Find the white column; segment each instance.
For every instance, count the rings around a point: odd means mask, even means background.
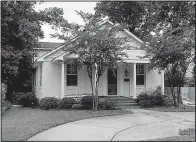
[[[64,84],[65,86],[64,81],[64,61],[61,65],[61,98],[65,97],[64,96],[64,86],[65,88]]]
[[[132,94],[132,86],[131,82],[132,78],[130,77],[132,76],[131,73],[132,68],[131,70],[131,64],[129,64],[129,95],[131,98]],[[124,77],[124,76],[123,75],[123,77]]]
[[[69,95],[67,94],[66,94],[67,80],[67,64],[64,64],[64,95]]]
[[[164,96],[164,70],[161,70],[161,91]]]
[[[133,98],[136,99],[136,63],[133,63]]]

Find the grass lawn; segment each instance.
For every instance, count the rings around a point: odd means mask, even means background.
[[[84,110],[42,110],[38,108],[31,109],[31,108],[12,107],[11,109],[5,112],[2,116],[2,141],[23,141],[28,139],[36,134],[55,126],[56,126],[70,122],[79,120],[84,119],[96,117],[107,116],[123,114],[128,114],[132,113],[132,112],[124,110],[99,110],[101,111]]]
[[[195,135],[193,136],[194,135],[190,136],[177,136],[162,138],[150,140],[148,141],[195,141]]]
[[[146,108],[144,109],[156,111],[167,112],[195,112],[195,106],[185,106],[185,109],[181,107],[182,108],[168,107],[158,107],[150,108]]]

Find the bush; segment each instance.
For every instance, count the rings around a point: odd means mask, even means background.
[[[99,98],[98,103],[98,109],[102,109],[103,110],[107,109],[107,105],[108,103],[106,99],[104,98]]]
[[[2,99],[6,99],[7,87],[8,86],[4,83],[1,83],[1,95]]]
[[[92,109],[93,105],[93,97],[89,95],[90,96],[83,96],[81,100],[81,104],[84,109]]]
[[[193,128],[190,128],[186,129],[179,129],[179,135],[195,135],[195,129]]]
[[[164,97],[162,95],[158,94],[159,95],[153,94],[149,95],[149,94],[145,92],[145,93],[140,94],[137,98],[136,101],[142,108],[148,107],[159,106],[163,106],[164,104]],[[155,92],[154,90],[153,92]]]
[[[136,102],[139,104],[140,101],[143,100],[148,100],[149,99],[149,95],[147,93],[143,93],[139,95],[138,95],[136,99]]]
[[[115,109],[116,105],[116,102],[112,100],[111,101],[107,101],[107,108],[105,109],[110,110],[111,110]]]
[[[24,107],[33,107],[37,106],[39,101],[36,97],[34,93],[28,93],[23,95],[19,98],[19,100],[18,101],[21,106]]]
[[[17,105],[19,105],[19,99],[27,94],[28,93],[22,92],[16,92],[18,93],[13,93],[12,96],[12,104]]]
[[[168,95],[164,95],[163,98],[164,96],[164,106],[169,107],[173,106],[173,100],[172,96]]]
[[[82,109],[82,105],[80,104],[75,104],[71,106],[73,107],[71,108],[76,109]]]
[[[147,100],[140,100],[139,104],[141,108],[144,108],[151,107],[151,103],[149,99]]]
[[[68,97],[64,97],[66,98],[61,99],[58,106],[59,109],[67,109],[72,108],[72,105],[77,102],[72,98]]]
[[[156,95],[157,103],[156,105],[159,106],[164,106],[165,101],[164,100],[164,96],[162,95]]]
[[[60,102],[57,98],[51,97],[46,97],[40,100],[40,108],[45,110],[54,109],[58,108],[59,102]]]
[[[156,106],[163,106],[164,104],[164,97],[160,95],[149,95],[150,102],[150,106],[153,106],[151,107]]]

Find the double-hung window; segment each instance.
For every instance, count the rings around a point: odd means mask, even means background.
[[[72,63],[68,64],[67,65],[67,86],[77,86],[77,70],[76,66]]]
[[[144,85],[144,76],[145,78],[144,73],[144,65],[139,64],[137,65],[136,66],[136,85]]]

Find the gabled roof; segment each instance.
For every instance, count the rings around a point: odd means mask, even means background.
[[[71,40],[66,43],[63,43],[65,44],[56,48],[44,55],[38,58],[36,61],[43,61],[44,58],[59,50],[60,50],[65,47],[66,44],[71,42],[77,39],[78,38],[75,38]],[[124,32],[125,32],[136,40],[140,43],[143,43],[143,41],[137,37],[132,33],[125,29]],[[100,25],[102,25],[106,23],[110,23],[108,24],[114,25],[114,23],[108,20],[103,20],[105,21],[100,22]]]
[[[143,43],[143,41],[136,36],[131,32],[126,29],[123,30],[129,35],[136,39],[138,42]],[[109,23],[112,25],[114,25],[114,23],[109,20],[105,20],[99,25],[102,25],[108,22]]]
[[[36,59],[36,61],[43,61],[44,58],[59,50],[65,47],[65,45],[69,43],[70,42],[74,41],[76,38],[72,39],[63,44],[60,44],[62,45],[58,47],[51,51]]]

